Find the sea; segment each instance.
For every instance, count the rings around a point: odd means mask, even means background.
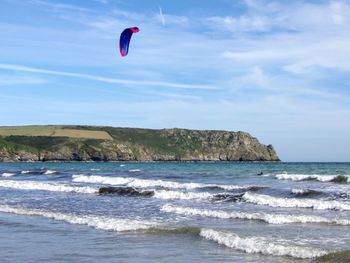
[[[269,262],[273,263],[310,262],[349,262],[350,238],[350,163],[287,163],[283,162],[251,163],[211,163],[157,162],[153,163],[133,162],[87,163],[0,163],[0,262],[219,262]]]

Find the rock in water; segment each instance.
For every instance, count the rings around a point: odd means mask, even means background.
[[[99,190],[99,194],[115,194],[127,196],[143,196],[150,197],[154,195],[154,192],[152,191],[143,191],[136,189],[132,187],[100,187]]]

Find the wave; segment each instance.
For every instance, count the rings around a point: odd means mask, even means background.
[[[183,192],[179,191],[163,190],[154,190],[154,194],[153,197],[166,200],[171,199],[192,200],[196,199],[201,200],[206,199],[215,201],[219,200],[224,201],[236,201],[240,200],[243,194],[239,195],[237,195],[226,193],[220,193],[216,194],[207,192]]]
[[[346,201],[350,201],[350,193],[344,192],[333,192],[330,194],[330,198],[333,199]]]
[[[96,183],[114,185],[126,185],[132,187],[163,187],[168,188],[189,189],[193,189],[212,188],[224,190],[249,190],[249,189],[253,190],[262,188],[262,186],[228,185],[211,184],[193,183],[182,183],[171,181],[156,180],[146,179],[141,179],[130,177],[117,177],[99,176],[93,175],[89,176],[85,175],[73,175],[73,182]]]
[[[319,191],[308,189],[301,189],[295,188],[291,190],[292,194],[297,197],[308,197],[313,196],[322,195],[323,193]]]
[[[89,176],[83,174],[79,174],[77,175],[73,175],[72,178],[73,178],[72,181],[74,182],[91,183],[95,183],[113,185],[123,185],[127,184],[131,182],[131,179],[126,177],[113,177],[101,176],[97,176],[93,175]]]
[[[3,175],[1,176],[6,177],[10,177],[15,175],[15,173],[5,173],[7,172],[1,174]]]
[[[290,174],[284,173],[282,174],[276,174],[275,177],[280,180],[288,180],[297,181],[314,180],[322,182],[327,182],[342,183],[346,183],[350,182],[350,177],[343,175],[322,175],[314,174],[310,175],[306,174]]]
[[[27,174],[36,175],[40,175],[44,174],[49,170],[41,169],[34,169],[30,170],[25,170],[21,171],[21,174]]]
[[[116,194],[124,196],[139,196],[150,197],[154,195],[155,194],[154,191],[146,191],[148,190],[142,191],[132,187],[100,187],[98,193],[101,194]]]
[[[171,199],[180,199],[184,200],[199,199],[216,199],[223,197],[219,196],[224,194],[216,194],[205,192],[187,192],[164,190],[146,190],[144,191],[136,189],[132,187],[99,187],[101,188],[86,186],[77,186],[62,184],[52,183],[48,183],[33,181],[0,180],[0,187],[16,189],[25,190],[37,190],[57,192],[68,192],[90,194],[110,194],[114,193],[119,195],[130,196],[140,196],[151,197],[168,200]]]
[[[212,198],[215,201],[226,201],[237,202],[242,200],[243,193],[241,194],[222,193],[217,193],[219,194],[214,194]]]
[[[206,192],[182,192],[178,191],[160,190],[156,190],[154,191],[154,195],[153,197],[161,199],[180,199],[184,200],[199,199],[210,199],[214,197],[214,194]]]
[[[219,210],[212,210],[192,208],[186,207],[182,207],[165,204],[161,209],[161,211],[183,215],[190,216],[196,216],[209,217],[223,219],[239,219],[256,220],[265,222],[271,224],[280,224],[303,223],[323,223],[341,225],[350,225],[350,220],[334,219],[329,219],[324,217],[308,215],[292,215],[278,214],[258,213],[236,212],[230,212]]]
[[[166,190],[142,190],[132,187],[100,187],[98,191],[99,194],[115,194],[125,196],[130,196],[135,197],[140,196],[147,197],[151,197],[168,200],[173,199],[189,200],[196,199],[207,199],[229,201],[236,201],[240,200],[243,194],[239,195],[235,195],[227,193],[222,193],[216,194],[205,192],[186,192]]]
[[[147,230],[147,234],[169,234],[171,235],[176,234],[183,235],[198,236],[201,230],[201,228],[200,227],[188,226],[186,227],[177,227],[173,228],[169,227],[162,227],[152,228]]]
[[[57,171],[52,170],[48,170],[44,172],[45,175],[58,174],[60,173]]]
[[[198,235],[208,240],[214,241],[218,243],[234,249],[243,251],[247,253],[260,253],[265,255],[280,256],[289,256],[297,258],[314,258],[323,256],[328,254],[327,251],[315,248],[307,247],[294,246],[283,244],[278,244],[272,243],[268,240],[262,237],[243,237],[236,234],[210,229],[206,229],[195,227],[171,228],[163,227],[159,222],[148,220],[140,220],[121,218],[112,218],[104,216],[86,215],[81,215],[66,213],[54,212],[37,209],[32,209],[21,207],[16,207],[3,204],[0,204],[0,212],[28,216],[37,216],[64,222],[72,224],[83,225],[107,231],[125,232],[130,231],[144,231],[149,234],[175,234]]]
[[[18,207],[13,207],[5,205],[0,205],[0,212],[17,214],[18,215],[35,216],[39,216],[60,221],[63,221],[68,223],[81,225],[85,225],[99,229],[119,232],[126,231],[130,231],[143,230],[153,228],[157,226],[158,224],[154,222],[145,221],[128,219],[121,219],[111,218],[99,216],[94,216],[86,215],[83,216],[71,214],[66,214],[33,209],[29,209]]]
[[[0,183],[0,187],[16,189],[25,190],[41,190],[45,191],[62,192],[67,192],[84,193],[88,194],[97,193],[97,189],[96,188],[87,186],[87,187],[74,186],[62,184],[48,183],[32,181],[25,181],[5,180],[1,180]]]
[[[349,263],[350,261],[350,250],[345,250],[343,251],[339,251],[327,254],[327,255],[322,256],[314,261],[314,263],[322,263],[320,262],[327,263]]]
[[[247,253],[260,253],[265,255],[282,256],[290,256],[296,258],[314,258],[326,255],[328,252],[320,249],[308,247],[295,246],[276,244],[270,242],[266,239],[261,237],[241,237],[234,233],[230,233],[208,229],[202,229],[200,232],[200,236],[201,236],[208,240],[214,241],[218,243],[234,249],[243,251]]]
[[[275,197],[267,195],[253,193],[251,192],[246,192],[242,197],[243,200],[247,202],[254,203],[260,205],[265,205],[273,207],[284,207],[288,208],[291,207],[308,208],[324,210],[350,210],[350,203],[346,203],[337,201],[317,200],[313,199],[307,199],[285,198]]]
[[[143,170],[139,169],[132,169],[128,170],[128,172],[140,172]]]

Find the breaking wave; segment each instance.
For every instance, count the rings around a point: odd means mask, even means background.
[[[254,203],[260,205],[266,205],[272,207],[287,207],[287,208],[291,207],[308,208],[324,210],[350,210],[350,203],[346,203],[337,201],[319,200],[311,199],[305,199],[287,198],[275,197],[267,195],[253,193],[251,192],[246,192],[242,197],[243,200],[247,202]]]
[[[1,176],[6,177],[10,177],[15,175],[15,173],[5,173],[7,172],[1,174],[3,175]]]
[[[44,172],[45,175],[58,174],[60,173],[57,171],[52,170],[48,170]]]
[[[282,174],[277,174],[276,177],[277,179],[282,180],[302,181],[309,180],[314,180],[322,182],[326,182],[345,183],[350,182],[350,177],[342,175],[320,175],[314,174],[310,175],[304,174],[290,174],[284,173]]]
[[[238,219],[257,220],[265,222],[271,224],[278,224],[301,223],[322,223],[342,225],[350,225],[350,220],[334,219],[329,219],[324,217],[308,215],[292,215],[278,214],[258,213],[236,212],[230,212],[219,210],[196,209],[196,208],[183,207],[175,206],[167,204],[160,209],[165,212],[172,213],[189,216],[197,216],[217,218],[224,219]]]
[[[295,246],[276,244],[270,242],[266,239],[261,237],[242,237],[234,233],[230,233],[208,229],[202,229],[200,232],[200,236],[201,236],[208,240],[214,241],[218,243],[234,249],[243,251],[247,253],[260,253],[265,255],[282,256],[289,256],[297,258],[314,258],[326,255],[328,252],[320,249],[308,247]]]
[[[239,190],[250,189],[254,190],[254,188],[262,188],[259,186],[251,186],[229,185],[210,184],[192,183],[180,183],[172,181],[155,180],[147,179],[141,179],[130,177],[117,177],[99,176],[93,175],[89,176],[85,175],[73,175],[73,182],[96,183],[114,185],[126,185],[132,187],[163,187],[167,188],[190,189],[212,188],[224,190]]]
[[[155,198],[164,199],[180,199],[184,200],[199,199],[209,199],[214,197],[214,194],[206,192],[183,192],[177,191],[159,190],[155,190],[154,192],[154,196]]]
[[[215,201],[217,200],[230,201],[235,201],[240,200],[243,194],[237,195],[226,193],[220,193],[216,194],[205,192],[186,192],[166,190],[143,190],[132,187],[100,187],[98,191],[99,194],[115,194],[123,196],[130,196],[135,197],[139,196],[146,197],[151,197],[168,200],[173,199],[189,200],[196,199],[211,199]]]
[[[322,192],[314,190],[308,189],[303,189],[295,188],[291,190],[292,194],[297,197],[308,197],[313,196],[322,195]]]
[[[230,194],[226,194],[222,193],[216,194],[205,192],[186,192],[166,190],[142,190],[131,187],[105,187],[77,186],[64,184],[52,183],[48,183],[33,181],[0,180],[0,187],[7,188],[25,190],[37,190],[57,192],[68,192],[90,194],[116,194],[126,196],[138,196],[151,197],[168,200],[171,199],[180,199],[184,200],[205,199],[221,200],[226,198],[226,200],[230,200]]]
[[[9,213],[28,216],[38,216],[77,225],[84,225],[98,229],[109,231],[114,231],[119,232],[145,230],[152,234],[161,233],[184,234],[198,235],[204,238],[218,243],[234,249],[243,251],[247,253],[260,253],[265,255],[280,256],[289,256],[297,258],[314,258],[326,255],[327,251],[315,248],[276,244],[262,237],[242,237],[234,233],[229,233],[221,231],[217,231],[212,229],[184,228],[167,229],[162,227],[158,222],[120,218],[112,218],[103,216],[83,215],[68,214],[35,209],[31,209],[20,207],[16,207],[5,205],[0,205],[0,212],[5,213]]]
[[[16,189],[27,190],[41,190],[45,191],[62,192],[67,192],[84,193],[88,194],[97,193],[97,189],[96,188],[87,186],[87,187],[74,186],[62,184],[48,183],[32,181],[23,181],[5,180],[1,180],[0,183],[0,187]]]
[[[39,216],[60,221],[63,221],[68,223],[81,225],[85,225],[99,229],[119,232],[124,231],[131,231],[142,230],[152,228],[157,226],[158,224],[154,222],[143,221],[139,220],[123,219],[112,218],[97,216],[84,215],[80,216],[72,214],[66,214],[54,212],[45,211],[34,209],[29,209],[18,207],[13,207],[5,205],[0,205],[0,212],[17,214],[18,215],[35,216]]]

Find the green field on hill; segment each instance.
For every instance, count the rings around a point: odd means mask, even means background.
[[[87,139],[110,140],[114,139],[105,131],[99,130],[94,130],[78,129],[61,126],[2,126],[0,129],[0,136],[6,137],[11,136],[31,136],[35,137],[38,136],[61,137],[78,138]]]

